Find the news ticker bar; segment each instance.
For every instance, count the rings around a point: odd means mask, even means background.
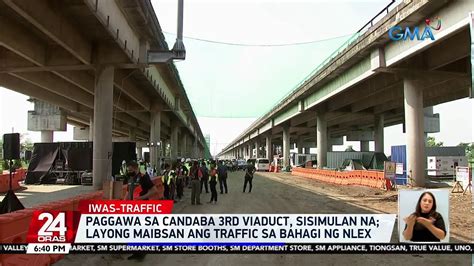
[[[474,244],[415,244],[411,243],[407,244],[382,244],[378,243],[370,244],[324,244],[318,243],[310,244],[306,243],[302,244],[284,244],[278,243],[272,244],[264,243],[266,244],[257,243],[253,244],[243,243],[217,244],[210,243],[194,244],[175,243],[161,244],[110,244],[106,243],[100,244],[68,244],[56,243],[46,244],[42,243],[40,244],[0,244],[0,253],[5,254],[65,254],[112,253],[131,253],[164,254],[234,254],[242,253],[257,254],[287,253],[290,254],[355,254],[359,253],[380,254],[472,254],[474,249]]]

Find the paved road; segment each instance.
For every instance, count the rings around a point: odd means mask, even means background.
[[[70,255],[61,261],[57,265],[73,266],[78,265],[98,265],[102,266],[109,265],[191,265],[195,266],[202,265],[312,265],[318,264],[329,265],[459,265],[471,265],[471,255],[465,255],[369,255],[319,255],[315,254],[289,255],[251,254],[247,255],[237,254],[195,254],[180,255],[174,254],[166,255],[158,254],[156,255],[147,255],[144,261],[131,263],[126,260],[126,255]],[[254,179],[254,188],[252,193],[242,193],[243,181],[243,172],[231,173],[228,180],[229,186],[229,194],[219,195],[217,205],[206,204],[195,206],[191,206],[189,197],[190,191],[186,190],[184,200],[176,204],[173,213],[231,213],[235,214],[282,213],[370,213],[367,209],[360,208],[356,206],[347,204],[334,198],[289,184],[285,184],[263,176],[258,173]],[[210,194],[201,194],[201,202],[209,201]],[[392,241],[398,238],[395,234]],[[288,175],[289,180],[293,177]]]

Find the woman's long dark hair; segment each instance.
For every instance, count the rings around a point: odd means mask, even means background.
[[[434,196],[431,192],[427,191],[425,192],[423,192],[419,198],[418,202],[416,206],[416,211],[415,213],[417,217],[420,217],[422,214],[422,212],[420,204],[423,197],[428,194],[429,195],[431,196],[433,200],[433,204],[429,214],[430,217],[437,218],[436,205],[436,200]]]

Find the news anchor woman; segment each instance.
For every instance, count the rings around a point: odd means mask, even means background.
[[[445,223],[440,213],[436,212],[436,200],[434,196],[431,192],[423,192],[421,195],[416,206],[416,211],[409,216],[404,218],[406,224],[403,233],[404,239],[416,242],[439,242],[445,238],[446,232]]]

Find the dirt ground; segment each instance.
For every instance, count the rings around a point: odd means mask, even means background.
[[[243,171],[229,174],[229,194],[219,194],[217,206],[203,203],[210,199],[210,194],[201,194],[201,201],[203,205],[194,206],[190,205],[190,190],[185,190],[185,199],[175,204],[173,213],[223,213],[246,214],[279,213],[322,214],[351,213],[355,214],[372,213],[397,213],[396,192],[388,192],[362,187],[344,187],[327,184],[310,179],[292,176],[284,173],[258,173],[254,179],[254,187],[251,193],[242,193],[243,179]],[[92,266],[121,265],[253,265],[313,265],[317,264],[330,265],[472,265],[471,255],[407,255],[399,254],[385,255],[363,254],[330,255],[318,254],[303,254],[299,255],[289,254],[278,255],[262,254],[150,254],[141,262],[128,261],[126,254],[115,254],[111,255],[97,254],[69,255],[55,265],[73,266],[84,265]],[[451,221],[452,241],[463,242],[470,240],[473,220],[470,195],[464,196],[451,196]],[[398,233],[395,225],[392,237],[392,242],[398,242]]]
[[[292,185],[305,189],[319,193],[324,194],[329,197],[337,198],[351,205],[354,205],[374,213],[390,213],[394,214],[398,213],[398,191],[386,191],[359,186],[342,186],[334,185],[312,179],[294,176],[284,173],[261,173],[266,177],[280,182]],[[472,203],[473,196],[469,192],[464,195],[461,193],[450,193],[450,225],[451,237],[450,242],[473,242],[473,234],[472,227],[474,223],[474,211]],[[398,189],[410,189],[407,187],[399,186]]]

